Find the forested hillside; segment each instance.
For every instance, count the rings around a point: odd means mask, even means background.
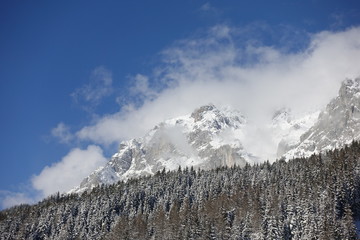
[[[172,172],[159,172],[153,176],[121,182],[113,185],[94,188],[91,192],[86,192],[81,195],[55,195],[33,206],[22,205],[0,212],[0,239],[7,239],[356,239],[356,231],[354,221],[360,214],[360,142],[354,142],[351,146],[307,158],[294,159],[287,161],[283,159],[271,164],[267,162],[259,165],[216,169],[207,171],[196,171],[192,169],[185,169]]]

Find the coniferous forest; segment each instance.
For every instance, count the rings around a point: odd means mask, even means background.
[[[174,239],[328,239],[357,239],[355,222],[360,216],[360,142],[353,142],[350,146],[307,158],[287,160],[281,159],[272,164],[268,162],[253,166],[222,168],[206,171],[190,169],[182,169],[172,172],[161,171],[152,176],[127,181],[108,186],[100,186],[82,194],[61,195],[57,193],[35,205],[21,205],[0,212],[0,239]]]

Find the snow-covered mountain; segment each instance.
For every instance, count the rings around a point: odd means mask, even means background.
[[[277,144],[276,158],[280,158],[286,153],[293,148],[299,144],[300,137],[314,125],[318,118],[320,111],[311,112],[304,114],[299,117],[294,117],[292,114],[290,109],[282,109],[275,112],[271,123],[269,127],[272,131],[273,142]]]
[[[247,162],[251,163],[257,159],[246,151],[242,145],[243,133],[243,129],[246,125],[246,120],[238,111],[227,108],[218,109],[214,105],[210,104],[196,109],[192,114],[168,120],[157,125],[143,137],[122,142],[120,145],[119,150],[104,167],[102,167],[83,180],[79,187],[72,191],[78,192],[93,187],[99,184],[110,184],[118,181],[140,176],[145,175],[153,174],[164,168],[168,170],[176,170],[179,166],[183,168],[192,166],[196,168],[206,169],[210,169],[222,166],[231,166],[235,164],[242,167]]]
[[[222,166],[226,166],[251,164],[267,160],[283,157],[289,158],[307,156],[316,153],[343,146],[351,141],[360,139],[360,78],[353,80],[347,80],[342,83],[338,96],[327,105],[325,110],[304,114],[299,117],[294,117],[290,109],[281,109],[275,112],[269,123],[261,126],[243,116],[240,112],[228,107],[217,107],[211,104],[200,107],[191,114],[167,120],[157,125],[143,137],[122,142],[118,151],[107,164],[91,174],[76,188],[71,192],[80,192],[100,184],[110,184],[118,181],[141,176],[153,174],[162,169],[175,170],[180,166],[181,168],[190,167],[205,169],[210,169]]]
[[[350,143],[354,140],[360,140],[360,78],[354,79],[354,80],[350,79],[343,81],[337,97],[332,100],[320,114],[318,119],[314,125],[300,137],[300,141],[283,155],[287,158],[308,156],[314,153],[324,152],[324,151],[342,147],[346,144]]]

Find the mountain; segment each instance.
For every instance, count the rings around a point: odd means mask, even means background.
[[[343,81],[337,97],[332,100],[320,114],[316,122],[310,129],[300,136],[300,140],[297,144],[292,146],[283,156],[287,158],[309,156],[312,154],[343,147],[344,145],[349,144],[354,140],[360,140],[360,78],[355,79],[348,79]]]
[[[169,170],[190,167],[207,170],[223,166],[243,166],[247,163],[252,164],[283,157],[290,159],[294,157],[304,157],[336,148],[339,148],[360,138],[360,77],[354,80],[348,79],[343,82],[339,91],[339,95],[330,102],[323,111],[317,111],[304,114],[299,117],[294,117],[291,110],[285,108],[277,110],[268,124],[259,125],[243,116],[240,112],[228,107],[217,107],[211,104],[200,107],[188,115],[167,120],[157,125],[143,137],[122,142],[117,153],[113,155],[108,163],[91,174],[82,181],[80,185],[69,192],[81,192],[101,184],[111,184],[121,180],[126,180],[146,175],[152,175],[164,169]]]
[[[180,167],[183,168],[193,166],[194,168],[209,169],[213,169],[217,167],[238,165],[243,167],[247,162],[252,163],[257,159],[247,152],[240,141],[244,138],[243,130],[247,123],[246,119],[238,111],[227,108],[218,109],[214,105],[210,104],[199,108],[189,115],[171,119],[161,123],[156,126],[143,137],[122,142],[120,145],[119,150],[104,167],[102,167],[83,180],[79,187],[75,188],[70,192],[80,192],[94,187],[100,184],[110,184],[115,182],[145,175],[153,174],[165,168],[167,170],[175,170]]]

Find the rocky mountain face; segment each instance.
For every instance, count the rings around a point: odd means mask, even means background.
[[[122,142],[118,151],[105,166],[97,170],[83,180],[79,187],[71,191],[74,192],[80,192],[100,184],[110,184],[122,180],[126,180],[130,178],[153,174],[163,169],[172,170],[193,166],[194,168],[211,169],[222,166],[243,166],[248,162],[253,162],[253,157],[244,148],[241,143],[241,139],[243,139],[243,129],[246,125],[246,119],[238,112],[229,108],[219,109],[210,104],[196,109],[192,114],[168,120],[156,126],[143,137]]]
[[[360,77],[354,80],[350,79],[345,80],[342,84],[337,97],[332,100],[320,114],[317,121],[315,123],[310,129],[300,136],[299,142],[291,147],[283,156],[288,158],[308,156],[314,153],[324,152],[324,151],[342,147],[346,144],[350,143],[354,140],[360,140]]]
[[[290,159],[296,157],[305,157],[313,154],[340,147],[360,139],[360,78],[353,80],[347,80],[342,83],[338,96],[329,103],[324,110],[306,114],[300,117],[293,117],[290,109],[281,109],[275,113],[273,117],[266,126],[258,126],[244,117],[240,112],[229,108],[218,108],[211,104],[198,108],[192,114],[168,120],[157,125],[143,137],[122,142],[118,151],[107,164],[94,172],[82,181],[81,185],[70,192],[81,192],[101,184],[110,184],[118,181],[146,175],[151,175],[163,169],[172,170],[188,167],[200,168],[206,170],[222,166],[243,166],[247,163],[251,164],[283,157]],[[259,150],[270,147],[273,154],[264,159],[264,154],[260,155]],[[260,131],[260,137],[253,134]],[[252,148],[253,144],[258,144],[257,148]],[[266,131],[266,136],[261,133]]]

